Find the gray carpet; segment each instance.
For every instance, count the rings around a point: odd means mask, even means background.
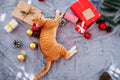
[[[90,28],[88,31],[92,34],[92,38],[88,40],[83,37],[84,36],[79,34],[74,30],[75,24],[68,22],[68,24],[64,26],[59,28],[57,34],[57,41],[63,45],[69,50],[72,46],[76,45],[78,50],[78,53],[73,56],[70,60],[66,61],[66,60],[62,58],[57,61],[53,63],[51,68],[47,75],[40,79],[43,80],[98,80],[101,73],[104,70],[112,63],[118,66],[119,68],[120,64],[120,59],[119,61],[120,53],[120,26],[114,28],[114,31],[111,33],[107,33],[98,29],[98,25],[94,23]],[[12,33],[8,33],[4,30],[4,26],[10,21],[14,18],[11,15],[12,10],[14,9],[17,4],[19,0],[0,0],[0,51],[0,80],[30,80],[34,77],[33,76],[40,72],[44,67],[45,66],[45,62],[44,58],[39,49],[32,51],[29,47],[30,42],[34,41],[38,43],[39,43],[39,39],[31,38],[26,35],[26,30],[30,27],[20,21],[19,23],[19,27],[16,28]],[[58,9],[62,12],[65,12],[68,7],[77,0],[47,0],[45,1],[52,5],[57,9]],[[47,17],[54,17],[55,14],[48,8],[46,4],[42,3],[41,3],[37,0],[32,0],[32,5],[42,10],[46,18]],[[11,44],[13,40],[19,40],[22,42],[23,46],[19,49],[17,49],[10,46],[13,44]],[[19,62],[16,57],[21,53],[27,54],[26,55],[26,61],[24,62]]]

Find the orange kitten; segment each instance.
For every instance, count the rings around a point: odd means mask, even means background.
[[[62,44],[57,43],[56,38],[56,32],[59,25],[60,15],[59,11],[57,9],[56,14],[56,16],[54,20],[50,19],[45,20],[43,17],[36,17],[34,20],[35,24],[42,26],[41,28],[40,39],[40,48],[42,52],[42,53],[45,57],[46,61],[46,65],[44,69],[38,74],[35,76],[33,80],[37,80],[46,74],[49,70],[51,66],[51,63],[56,60],[57,60],[62,57],[68,60],[70,58],[77,52],[76,47],[77,46],[72,47],[69,51],[61,45]]]

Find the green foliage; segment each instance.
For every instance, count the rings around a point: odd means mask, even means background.
[[[100,8],[103,12],[114,13],[115,15],[117,11],[118,12],[119,9],[120,11],[120,0],[104,0]],[[112,16],[107,16],[102,14],[102,19],[101,17],[102,21],[103,21],[107,22],[112,25],[116,26],[120,24],[120,16],[118,16],[117,20],[115,20],[113,19],[117,16],[116,15]],[[119,14],[120,14],[120,13],[119,12]]]
[[[110,23],[112,25],[117,26],[117,24],[114,20],[113,22],[113,18],[110,17],[112,16],[106,16],[102,15],[102,17],[105,21],[106,22]]]

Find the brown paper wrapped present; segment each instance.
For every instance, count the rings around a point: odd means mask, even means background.
[[[20,20],[21,20],[26,23],[30,25],[31,27],[33,24],[33,23],[32,19],[36,16],[40,14],[41,14],[41,10],[40,10],[37,8],[26,3],[25,1],[21,0],[20,0],[16,8],[13,10],[12,15],[14,17]]]

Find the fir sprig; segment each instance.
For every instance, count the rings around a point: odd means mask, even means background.
[[[110,16],[108,16],[104,14],[102,14],[102,16],[101,20],[107,22],[112,25],[115,26],[119,25],[120,23],[120,16],[118,16],[120,14],[119,9],[120,11],[120,0],[104,0],[100,8],[103,12],[113,13],[116,14],[117,12],[117,15]],[[99,20],[98,22],[100,22]],[[116,17],[117,16],[117,19]]]
[[[102,15],[102,17],[105,21],[106,22],[110,23],[112,25],[117,26],[117,24],[114,20],[113,22],[113,18],[110,17],[112,16],[108,16]]]

